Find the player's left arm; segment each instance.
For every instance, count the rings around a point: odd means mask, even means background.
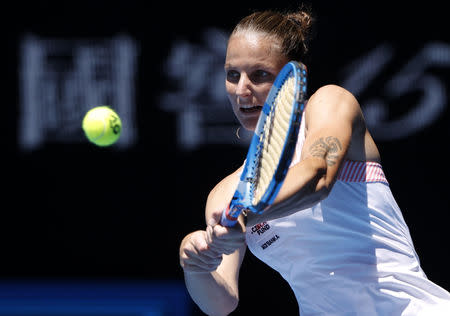
[[[249,224],[255,224],[263,221],[286,216],[305,208],[310,207],[327,197],[332,188],[341,165],[349,148],[353,134],[362,116],[359,104],[352,94],[339,86],[328,85],[319,89],[309,100],[305,111],[306,136],[302,151],[301,161],[289,170],[283,185],[273,205],[260,215],[250,215],[248,219]]]

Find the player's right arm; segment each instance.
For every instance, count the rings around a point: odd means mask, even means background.
[[[184,271],[185,281],[187,289],[195,303],[208,315],[228,315],[236,308],[239,300],[238,285],[239,270],[246,250],[245,237],[245,227],[241,219],[236,226],[230,228],[217,225],[220,219],[209,218],[216,208],[223,209],[230,201],[236,187],[236,172],[220,182],[209,194],[206,209],[206,215],[208,226],[205,231],[200,230],[187,235],[183,240],[180,247],[180,263]]]

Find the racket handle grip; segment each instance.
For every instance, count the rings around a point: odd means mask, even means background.
[[[241,211],[234,208],[233,207],[234,211],[232,213],[231,210],[230,206],[229,206],[223,210],[220,224],[223,226],[230,227],[234,226],[237,222],[238,217]]]

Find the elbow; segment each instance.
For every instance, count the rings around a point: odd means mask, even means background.
[[[314,192],[318,200],[321,201],[328,197],[330,193],[334,183],[335,182],[329,178],[331,177],[327,177],[327,169],[325,168],[317,171],[317,180],[315,188],[315,192]]]
[[[319,201],[326,199],[331,191],[331,189],[332,185],[323,180],[324,181],[319,181],[316,187],[315,193]]]
[[[202,307],[200,304],[199,306],[206,315],[213,316],[226,316],[230,314],[238,307],[239,299],[235,297],[231,297],[228,299],[219,306],[209,307]]]
[[[219,311],[215,310],[214,311],[202,310],[204,311],[206,315],[213,316],[225,316],[229,315],[237,308],[238,302],[236,302],[236,304],[231,305],[224,308]]]
[[[225,314],[222,315],[228,315],[235,311],[238,306],[239,302],[239,298],[235,296],[234,296],[227,305],[225,310]]]
[[[228,301],[228,304],[224,305],[218,313],[212,314],[210,315],[219,316],[225,316],[230,314],[237,308],[239,301],[238,299],[233,297],[232,299]]]
[[[239,300],[236,298],[235,298],[228,308],[228,310],[226,314],[227,315],[232,313],[238,306]]]

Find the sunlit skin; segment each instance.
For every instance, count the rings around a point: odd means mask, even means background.
[[[222,211],[228,207],[239,184],[244,164],[221,180],[209,193],[205,209],[206,229],[192,232],[184,238],[180,246],[180,264],[183,268],[186,286],[193,300],[207,315],[228,315],[239,306],[239,282],[240,270],[248,246],[257,248],[272,237],[266,235],[251,237],[253,225],[276,220],[274,233],[283,234],[288,226],[310,229],[309,222],[316,220],[313,213],[323,207],[314,208],[322,201],[330,197],[334,184],[338,183],[340,171],[345,162],[381,162],[378,149],[367,128],[360,105],[352,93],[337,85],[328,84],[316,89],[309,96],[301,118],[302,130],[298,136],[301,143],[296,144],[295,157],[273,204],[260,214],[249,213],[239,216],[236,226],[230,227],[221,225]],[[240,22],[229,39],[225,61],[226,91],[234,113],[242,127],[251,131],[255,130],[264,103],[276,77],[285,64],[291,60],[303,62],[307,48],[305,41],[294,36],[299,29],[287,27],[277,28],[267,17],[281,23],[296,22],[307,34],[309,26],[304,23],[311,23],[309,13],[301,12],[297,17],[281,16],[277,13],[263,12],[248,17]],[[292,274],[297,264],[320,260],[317,270],[307,271],[313,274],[318,274],[330,280],[326,274],[320,273],[336,264],[348,264],[347,256],[326,262],[318,252],[308,252],[309,243],[298,256],[290,248],[305,246],[295,240],[291,243],[280,242],[277,247],[280,252],[284,250],[286,262],[292,270],[285,272]],[[362,183],[351,184],[341,180],[331,198],[340,202],[324,203],[326,212],[337,213],[351,205],[354,199],[363,204],[367,199],[367,185]],[[343,235],[320,224],[311,239],[322,240],[322,234],[330,238],[348,236],[367,240],[371,237],[353,229],[355,219],[351,219],[352,214],[347,213],[350,219],[348,228],[343,217],[339,217]],[[368,206],[373,202],[381,208],[397,207],[385,192],[378,196],[375,191]],[[302,282],[316,279],[296,279],[295,275],[289,275],[293,282]],[[340,300],[326,300],[325,305],[331,302],[339,309]],[[353,210],[357,221],[360,216],[358,207]],[[273,268],[281,273],[283,269],[275,264]],[[296,295],[300,288],[292,287]],[[385,187],[378,182],[375,188]],[[364,186],[360,194],[357,187]],[[299,258],[306,253],[308,258]],[[329,286],[326,280],[322,285]],[[332,205],[333,210],[326,209]]]
[[[277,75],[284,65],[288,62],[287,58],[280,54],[280,50],[278,46],[274,44],[274,39],[268,37],[256,32],[237,33],[229,38],[227,53],[225,62],[226,82],[226,90],[235,115],[243,127],[248,130],[254,130],[256,126],[262,107]]]

